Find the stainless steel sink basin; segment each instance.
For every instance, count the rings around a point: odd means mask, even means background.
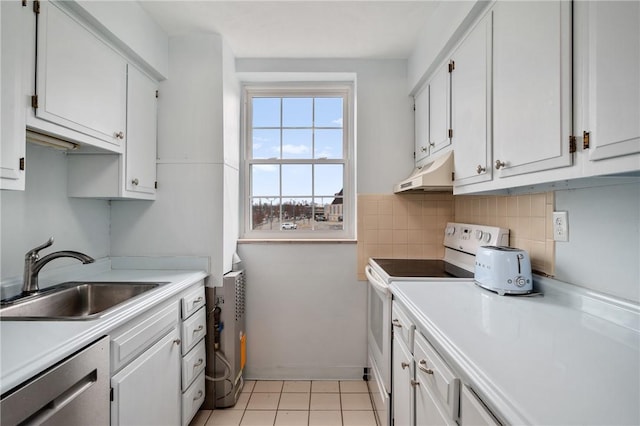
[[[162,282],[68,282],[43,290],[37,294],[0,301],[0,320],[85,320],[98,318],[104,315],[113,308],[146,292],[154,289],[166,283]]]

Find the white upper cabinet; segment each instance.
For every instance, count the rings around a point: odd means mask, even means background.
[[[127,122],[126,131],[128,136],[124,142],[125,148],[124,154],[68,154],[68,195],[72,197],[113,199],[137,199],[154,200],[156,193],[157,124],[157,83],[132,65],[128,65],[127,97]]]
[[[498,1],[493,9],[493,158],[495,171],[494,176],[500,178],[572,165],[572,156],[570,150],[571,120],[571,1],[519,2]]]
[[[429,93],[429,155],[436,153],[451,144],[451,138],[450,134],[451,126],[451,101],[450,96],[451,92],[450,83],[450,64],[447,63],[440,66],[436,71],[428,83]]]
[[[0,189],[25,190],[25,115],[26,109],[21,106],[26,95],[23,76],[28,75],[25,68],[24,45],[28,22],[33,17],[28,7],[23,6],[20,1],[1,1],[0,6],[0,16],[1,20],[0,33],[1,50],[0,67],[1,84],[0,89],[1,96],[0,117]]]
[[[156,82],[145,75],[131,64],[128,68],[127,127],[125,179],[125,191],[155,195],[157,146],[157,94],[158,86]]]
[[[492,176],[491,139],[491,105],[490,101],[491,77],[491,63],[490,59],[491,41],[491,13],[480,21],[452,54],[452,61],[454,68],[451,74],[451,108],[453,136],[452,141],[454,152],[455,185],[464,185],[491,180]]]
[[[582,126],[575,130],[580,136],[588,131],[588,159],[593,163],[606,159],[640,153],[640,3],[636,1],[594,1],[592,2],[579,2],[575,5],[576,11],[576,43],[579,55],[576,59],[577,88],[582,114]],[[636,170],[640,169],[640,159],[636,159]],[[608,171],[616,172],[615,168]],[[591,166],[588,162],[585,167]],[[592,165],[596,168],[600,165]]]
[[[428,157],[429,153],[429,87],[427,84],[423,89],[414,96],[415,134],[415,149],[414,151],[416,166],[424,159]]]
[[[30,127],[46,132],[73,139],[111,151],[121,152],[126,133],[127,61],[101,39],[55,3],[42,2],[38,21],[36,102],[34,101],[35,117],[30,117],[29,123]],[[80,133],[81,135],[68,134],[64,128]],[[40,120],[63,127],[63,129],[52,127]]]

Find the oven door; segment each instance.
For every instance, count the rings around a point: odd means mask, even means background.
[[[365,273],[369,282],[368,289],[368,313],[367,330],[368,355],[373,361],[372,368],[377,369],[378,378],[386,392],[390,394],[391,386],[391,310],[392,305],[391,293],[389,287],[368,264],[365,269]]]

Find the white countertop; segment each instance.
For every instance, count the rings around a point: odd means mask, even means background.
[[[480,288],[472,282],[396,282],[391,285],[394,298],[407,307],[414,318],[416,325],[443,357],[461,375],[462,382],[472,387],[500,418],[510,424],[560,425],[577,424],[604,424],[609,425],[640,424],[640,334],[637,327],[625,327],[577,308],[562,297],[557,297],[551,292],[543,297],[524,297],[502,296]]]
[[[173,270],[146,270],[112,269],[82,279],[89,281],[132,281],[165,282],[169,283],[122,304],[108,314],[99,319],[92,320],[52,321],[0,321],[0,393],[4,393],[27,379],[49,367],[143,312],[170,298],[183,290],[205,278],[208,274],[203,271]]]

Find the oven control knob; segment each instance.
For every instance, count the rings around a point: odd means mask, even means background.
[[[485,232],[483,235],[483,241],[487,243],[490,242],[491,238],[491,234],[489,232]]]
[[[481,240],[483,236],[483,231],[479,230],[476,230],[475,235],[477,240]]]

